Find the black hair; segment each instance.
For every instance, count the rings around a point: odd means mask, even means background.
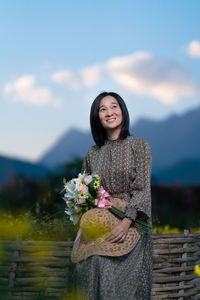
[[[96,144],[96,145],[100,147],[104,145],[105,141],[107,138],[107,133],[105,129],[102,125],[99,118],[99,105],[101,100],[106,96],[110,96],[114,97],[117,101],[121,109],[122,113],[122,123],[121,130],[119,138],[121,139],[125,139],[129,134],[130,136],[129,129],[129,115],[128,110],[124,101],[121,97],[121,96],[116,93],[112,92],[101,92],[95,99],[92,104],[90,114],[90,125],[93,138]]]

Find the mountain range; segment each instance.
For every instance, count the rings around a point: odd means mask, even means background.
[[[32,178],[36,178],[45,176],[49,171],[48,168],[39,164],[35,164],[23,161],[23,160],[9,158],[4,156],[0,156],[0,185],[4,184],[7,181],[12,180],[12,176],[16,174],[21,174]]]
[[[165,184],[170,185],[176,184],[183,185],[200,185],[200,159],[188,159],[181,161],[163,170],[154,173],[153,176],[155,183]]]
[[[200,108],[196,108],[182,115],[174,115],[164,120],[158,121],[147,119],[141,119],[132,126],[130,131],[132,135],[146,139],[151,145],[153,160],[153,175],[156,182],[161,183],[173,184],[174,182],[178,182],[183,185],[188,184],[200,184],[200,140],[199,136],[200,128]],[[83,157],[89,147],[95,144],[90,133],[91,132],[83,132],[77,129],[70,129],[53,144],[39,160],[36,164],[31,163],[16,159],[0,156],[0,185],[14,174],[18,173],[35,178],[45,176],[50,170],[55,171],[59,165],[71,160],[76,157]]]
[[[151,120],[147,120],[143,119],[138,121],[133,129],[137,137],[138,136],[144,138],[150,143],[152,149],[153,159],[153,164],[154,170],[166,168],[173,165],[180,161],[188,159],[195,159],[200,158],[200,114],[200,107],[190,111],[182,115],[174,115],[165,120],[159,121]]]
[[[199,136],[200,128],[200,107],[190,111],[182,115],[174,115],[164,120],[158,121],[147,119],[140,119],[136,124],[131,126],[131,131],[132,135],[146,139],[151,144],[153,159],[153,171],[156,172],[174,165],[175,164],[186,159],[200,159],[200,140]],[[70,160],[76,156],[83,157],[88,147],[94,144],[90,132],[83,132],[77,129],[70,129],[54,143],[50,149],[43,155],[39,161],[40,164],[53,168],[57,165]]]

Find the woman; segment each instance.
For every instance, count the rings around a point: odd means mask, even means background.
[[[142,139],[130,136],[129,131],[129,113],[123,100],[117,93],[111,93],[103,92],[97,96],[92,105],[90,115],[91,131],[96,144],[87,151],[83,165],[83,170],[89,174],[96,174],[101,175],[103,188],[112,196],[107,202],[105,208],[98,209],[98,215],[90,216],[89,222],[97,222],[104,217],[104,225],[108,224],[108,218],[112,225],[111,232],[104,237],[100,238],[95,241],[88,241],[83,237],[83,233],[80,228],[74,244],[72,255],[72,261],[77,263],[77,268],[80,287],[85,294],[87,299],[99,299],[103,300],[112,299],[150,299],[152,278],[152,241],[151,232],[147,234],[140,231],[134,227],[134,222],[137,217],[151,224],[151,190],[150,186],[151,168],[151,152],[149,144]],[[109,211],[111,201],[116,206],[125,211],[125,217],[120,220]]]

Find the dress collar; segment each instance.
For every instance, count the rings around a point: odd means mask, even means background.
[[[121,143],[126,140],[128,139],[128,135],[125,139],[118,138],[114,140],[112,140],[106,139],[104,145],[106,145],[111,144],[109,145]]]

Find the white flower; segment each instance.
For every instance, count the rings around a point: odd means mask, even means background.
[[[71,214],[70,219],[73,223],[75,226],[79,220],[79,216],[77,215],[72,215]]]
[[[68,208],[73,208],[74,207],[74,203],[71,201],[66,200],[66,204]]]
[[[73,199],[75,198],[77,193],[78,193],[78,184],[76,184],[72,179],[70,182],[66,183],[64,187],[65,187],[66,192],[64,196],[65,198],[69,199]]]
[[[68,210],[66,207],[65,212],[66,214],[70,216],[70,220],[72,221],[74,225],[77,224],[77,223],[79,219],[79,215],[74,211],[76,210],[72,209],[68,208]]]
[[[77,213],[79,209],[80,208],[76,205],[75,204],[74,209],[75,213]]]
[[[82,173],[84,174],[79,173],[78,176],[78,178],[76,178],[73,180],[77,183],[81,183],[85,176],[86,176],[85,172]]]

